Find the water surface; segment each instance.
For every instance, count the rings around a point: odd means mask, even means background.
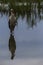
[[[29,23],[29,25],[27,24],[27,16],[25,15],[24,18],[22,19],[22,16],[20,15],[19,18],[17,19],[18,25],[15,27],[15,29],[14,29],[14,35],[13,36],[14,36],[14,39],[16,44],[15,56],[13,61],[10,61],[10,63],[9,63],[9,60],[11,60],[11,52],[9,51],[9,39],[10,39],[10,31],[8,26],[8,15],[5,14],[1,17],[1,13],[0,13],[0,60],[1,62],[0,63],[1,65],[3,65],[3,63],[4,63],[4,65],[14,64],[15,61],[15,65],[17,65],[17,63],[20,65],[20,61],[22,63],[22,65],[24,64],[25,65],[25,61],[27,65],[29,64],[32,65],[33,64],[33,65],[38,65],[39,63],[37,63],[37,61],[40,62],[40,65],[42,65],[43,63],[42,63],[42,59],[43,59],[43,19],[41,19],[38,17],[35,20],[36,21],[36,25],[35,24],[33,25],[33,24],[31,24],[32,22],[31,21],[32,19],[29,19],[29,20],[31,23]],[[24,60],[22,60],[23,58]],[[30,59],[32,59],[30,60]],[[34,60],[34,59],[36,59]],[[3,60],[5,60],[3,61]],[[33,62],[33,61],[35,61]],[[2,62],[4,62],[2,63]],[[7,62],[5,63],[5,62]],[[16,63],[16,62],[18,62]],[[31,63],[33,63],[31,64]],[[2,61],[1,61],[2,60]],[[33,61],[32,60],[33,60]],[[42,63],[42,64],[41,63]]]

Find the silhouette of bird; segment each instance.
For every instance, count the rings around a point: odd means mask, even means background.
[[[11,9],[11,16],[10,14],[8,24],[11,34],[12,32],[12,30],[13,32],[15,27],[17,23],[17,22],[13,9]]]

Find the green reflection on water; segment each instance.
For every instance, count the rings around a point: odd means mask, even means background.
[[[7,12],[7,15],[11,8],[13,8],[17,19],[18,19],[21,14],[22,18],[22,20],[25,16],[26,14],[27,21],[26,21],[28,25],[30,25],[32,27],[37,24],[36,23],[37,17],[40,21],[43,17],[42,15],[43,13],[43,5],[40,3],[42,2],[34,3],[29,2],[31,3],[26,2],[28,3],[24,5],[22,2],[22,5],[17,5],[17,6],[13,3],[15,2],[10,2],[9,9],[8,11],[6,11],[6,10],[5,7],[2,11],[0,7],[0,10],[1,12],[6,13]]]

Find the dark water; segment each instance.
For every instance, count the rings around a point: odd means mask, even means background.
[[[25,14],[25,16],[24,17],[20,15],[19,14],[19,17],[17,13],[17,18],[18,26],[17,24],[14,30],[14,34],[12,35],[11,36],[10,31],[8,25],[8,15],[4,14],[2,17],[0,12],[0,60],[5,59],[3,60],[11,59],[11,51],[13,53],[14,51],[14,56],[15,54],[14,59],[20,59],[25,58],[23,59],[30,58],[43,58],[43,9],[40,9],[38,12],[37,8],[36,8],[35,12],[33,8],[33,12],[32,10],[31,14],[27,14],[29,13]],[[13,52],[12,50],[13,48]]]
[[[43,18],[42,20],[38,20],[41,22],[37,22],[37,26],[34,25],[33,29],[32,27],[27,28],[29,27],[28,26],[26,22],[26,17],[24,17],[23,21],[21,17],[22,16],[20,16],[17,21],[18,21],[18,25],[15,27],[14,32],[14,36],[13,34],[14,38],[16,47],[15,54],[15,58],[36,58],[34,57],[38,58],[36,57],[41,58],[43,58]],[[11,58],[11,54],[9,50],[9,43],[10,35],[10,31],[8,27],[8,16],[4,15],[2,16],[4,17],[0,17],[0,59],[10,59]],[[13,42],[12,41],[12,43],[13,43]]]

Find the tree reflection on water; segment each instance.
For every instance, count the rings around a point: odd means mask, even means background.
[[[25,17],[26,14],[27,21],[26,21],[29,27],[29,25],[32,27],[37,24],[37,21],[35,20],[39,19],[39,20],[43,19],[43,5],[40,4],[40,2],[38,3],[31,3],[28,5],[27,3],[27,6],[21,5],[23,6],[14,6],[14,8],[12,7],[14,9],[17,20],[21,14],[23,20],[24,16]],[[3,14],[9,13],[10,9],[9,10],[7,13],[5,10],[0,12],[2,13],[0,14],[5,13]],[[10,6],[10,8],[11,8],[11,7]]]

